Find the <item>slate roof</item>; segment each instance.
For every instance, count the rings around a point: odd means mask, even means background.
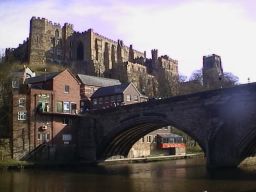
[[[129,83],[123,83],[123,84],[111,86],[106,87],[102,87],[95,91],[91,97],[93,98],[97,97],[108,96],[113,95],[122,94],[126,88],[131,84]]]
[[[106,78],[93,76],[87,75],[79,74],[77,75],[81,82],[86,85],[90,85],[94,86],[103,87],[116,85],[120,85],[122,83],[119,80],[115,79]]]
[[[62,72],[54,72],[52,73],[48,73],[44,75],[33,77],[29,78],[25,80],[25,84],[31,84],[40,82],[47,81],[53,78],[60,73]]]

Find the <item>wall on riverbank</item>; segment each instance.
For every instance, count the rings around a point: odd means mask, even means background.
[[[11,159],[11,154],[10,143],[10,139],[0,139],[0,161],[3,160]]]

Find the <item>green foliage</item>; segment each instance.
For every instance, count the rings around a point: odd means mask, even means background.
[[[211,77],[216,79],[212,79],[211,84],[210,86],[205,86],[203,83],[203,77],[202,70],[195,70],[190,77],[188,82],[185,82],[181,80],[179,82],[180,84],[179,89],[179,93],[180,95],[193,93],[198,92],[205,91],[213,89],[224,88],[232,87],[239,84],[238,82],[239,78],[231,73],[229,72],[224,73],[223,76],[219,77]]]
[[[60,65],[54,64],[51,64],[47,65],[29,65],[29,68],[33,71],[38,75],[42,74],[46,72],[58,72],[64,70],[64,67]]]

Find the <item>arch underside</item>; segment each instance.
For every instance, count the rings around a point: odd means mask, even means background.
[[[242,138],[241,139],[238,146],[240,149],[240,162],[244,160],[246,158],[251,156],[255,156],[256,154],[256,126],[250,129],[252,131],[248,131],[246,135]]]
[[[102,160],[107,159],[114,156],[118,156],[127,157],[130,150],[135,143],[141,138],[151,132],[165,126],[170,126],[168,125],[174,126],[174,124],[164,120],[157,120],[153,118],[152,119],[147,121],[141,122],[133,123],[124,127],[120,127],[114,130],[121,130],[114,133],[112,133],[106,138],[104,140],[99,146],[97,150],[97,159]],[[200,142],[194,137],[192,136],[199,144],[201,146]],[[179,128],[175,126],[175,128],[179,129]]]

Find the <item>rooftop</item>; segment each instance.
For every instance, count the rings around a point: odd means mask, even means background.
[[[77,75],[81,82],[86,85],[98,86],[99,87],[104,87],[116,85],[120,85],[122,83],[119,80],[115,79],[106,78],[93,76],[87,75],[79,74]]]

